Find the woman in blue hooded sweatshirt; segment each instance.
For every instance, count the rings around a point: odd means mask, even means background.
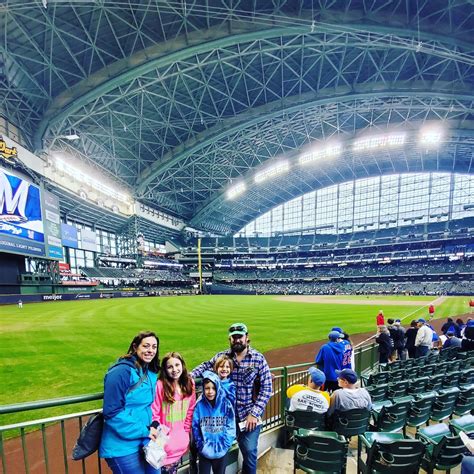
[[[228,452],[236,438],[236,426],[234,409],[221,386],[221,382],[219,376],[213,372],[206,370],[203,374],[203,395],[198,401],[194,411],[192,423],[192,430],[195,444],[199,454],[199,474],[209,474],[212,470],[214,474],[221,474],[225,473]]]
[[[103,404],[104,426],[99,452],[100,458],[105,458],[108,465],[114,474],[159,474],[160,470],[154,468],[146,462],[142,448],[150,441],[150,426],[152,419],[151,405],[154,399],[159,363],[159,341],[155,333],[148,331],[139,333],[132,341],[126,355],[122,356],[108,371],[104,380],[104,395]]]

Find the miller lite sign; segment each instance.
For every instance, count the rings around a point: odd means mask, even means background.
[[[17,147],[8,147],[4,139],[0,137],[0,157],[2,157],[7,163],[12,164],[13,164],[18,157]]]

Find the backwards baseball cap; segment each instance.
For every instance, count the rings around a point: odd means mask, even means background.
[[[422,323],[426,323],[426,320],[424,318],[420,318],[416,321]]]
[[[331,331],[328,335],[328,339],[333,340],[337,340],[339,338],[343,338],[343,336],[340,332],[336,331]]]
[[[344,331],[339,327],[334,327],[330,330],[333,331],[335,331],[341,333],[341,335]]]
[[[325,373],[315,367],[311,367],[307,370],[310,376],[313,383],[318,386],[322,386],[325,383],[326,379]]]
[[[336,375],[337,373],[338,378],[343,379],[352,384],[356,383],[358,379],[356,372],[350,369],[344,369],[342,370],[336,370]]]
[[[248,332],[247,326],[243,323],[233,323],[229,328],[229,336],[238,335],[246,335]]]

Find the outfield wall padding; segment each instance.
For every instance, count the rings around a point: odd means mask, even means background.
[[[155,292],[141,291],[132,291],[128,292],[124,291],[117,291],[115,292],[102,292],[88,293],[66,294],[36,294],[26,295],[22,294],[10,295],[0,295],[0,304],[17,304],[20,299],[21,299],[23,303],[32,303],[52,301],[66,301],[79,300],[100,299],[119,298],[138,297],[159,296]]]

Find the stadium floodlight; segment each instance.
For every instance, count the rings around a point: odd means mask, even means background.
[[[360,151],[372,150],[391,147],[401,146],[405,144],[406,138],[406,133],[396,133],[392,134],[381,135],[366,137],[359,139],[354,142],[352,146],[352,150],[357,152]]]
[[[289,169],[289,162],[286,160],[277,163],[255,174],[254,179],[255,183],[260,183],[268,179],[283,173],[287,172]]]
[[[342,146],[339,144],[332,143],[334,144],[328,144],[322,147],[302,154],[299,158],[299,163],[302,165],[310,164],[318,161],[322,159],[331,158],[339,156],[342,152]]]
[[[72,133],[74,134],[65,135],[64,138],[71,141],[74,140],[76,140],[80,138],[78,134]]]
[[[71,141],[76,140],[80,138],[80,136],[75,133],[71,133],[73,134],[60,135],[55,137],[55,139],[60,139],[62,138]]]
[[[111,187],[104,184],[100,181],[71,166],[59,158],[56,158],[56,168],[63,173],[69,175],[74,179],[89,186],[94,189],[116,200],[129,204],[130,200],[129,196],[116,190]]]
[[[231,200],[235,198],[241,194],[246,190],[246,186],[245,182],[240,182],[227,190],[226,195],[227,199]]]
[[[432,125],[422,128],[419,137],[419,143],[423,146],[429,148],[435,147],[439,145],[442,140],[444,134],[442,126],[436,125]]]

